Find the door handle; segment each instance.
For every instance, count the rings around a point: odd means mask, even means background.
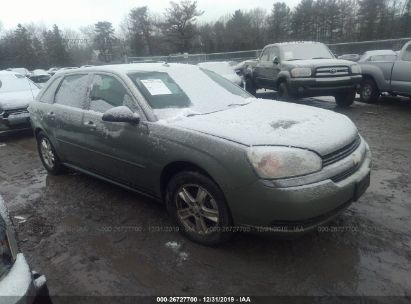
[[[53,112],[49,112],[45,115],[52,120],[56,119],[55,118],[55,113]]]
[[[92,129],[96,129],[97,126],[96,125],[93,121],[87,121],[89,122],[85,122],[84,125]]]

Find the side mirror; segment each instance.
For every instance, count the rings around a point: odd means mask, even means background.
[[[280,63],[280,61],[278,57],[276,55],[273,59],[274,66],[275,65],[281,64]]]
[[[128,107],[124,106],[121,106],[110,109],[103,114],[102,120],[108,122],[121,122],[125,123],[138,124],[140,121],[140,117],[137,113],[133,113]]]

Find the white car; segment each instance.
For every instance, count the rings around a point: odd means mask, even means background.
[[[243,82],[240,76],[236,74],[236,73],[233,66],[232,66],[230,62],[205,62],[197,64],[200,67],[216,73],[222,76],[235,84],[239,86],[242,86]]]
[[[35,99],[40,90],[40,88],[33,82],[19,73],[6,71],[0,71],[0,134],[24,130],[30,128],[30,116],[27,110],[29,103]]]
[[[6,70],[8,71],[18,73],[24,76],[29,77],[31,74],[29,70],[25,68],[10,68]]]
[[[32,71],[30,76],[29,79],[33,81],[35,83],[42,88],[47,82],[51,77],[51,75],[46,71],[42,69],[37,69]]]

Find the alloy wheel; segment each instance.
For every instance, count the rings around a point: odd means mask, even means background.
[[[219,212],[218,205],[213,197],[206,189],[199,185],[193,184],[189,184],[187,185],[183,185],[178,191],[175,200],[178,218],[185,228],[189,230],[203,235],[213,233],[218,226],[219,222]]]
[[[47,138],[42,138],[40,144],[40,149],[42,157],[42,158],[47,166],[51,169],[53,169],[55,165],[55,157],[51,144]]]

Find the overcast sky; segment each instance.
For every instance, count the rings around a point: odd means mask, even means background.
[[[0,21],[6,29],[14,28],[19,23],[23,23],[40,22],[47,26],[55,24],[62,28],[71,28],[75,29],[104,20],[111,21],[116,28],[132,8],[140,6],[148,6],[152,12],[161,13],[169,4],[169,0],[36,0],[0,0],[2,3],[0,10]],[[199,21],[212,21],[231,13],[238,9],[251,9],[256,7],[260,7],[270,11],[275,0],[197,0],[199,8],[205,12]],[[300,0],[290,0],[285,2],[292,7]]]

